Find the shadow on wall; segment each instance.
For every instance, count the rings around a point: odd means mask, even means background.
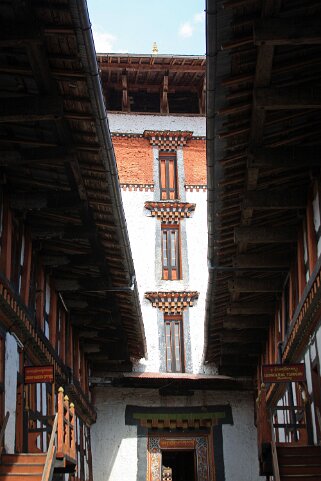
[[[125,474],[128,470],[137,469],[137,426],[125,426],[125,414],[126,398],[121,403],[119,399],[116,401],[109,397],[108,401],[100,402],[97,408],[97,420],[91,429],[92,450],[93,462],[93,475],[95,481],[115,481],[128,478]],[[136,480],[136,477],[129,477]]]

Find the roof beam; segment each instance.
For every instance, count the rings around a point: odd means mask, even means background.
[[[166,114],[170,113],[169,112],[168,95],[168,72],[164,75],[163,79],[161,91],[160,108],[161,113]]]
[[[242,315],[246,316],[251,315],[256,315],[273,314],[275,311],[275,303],[263,303],[265,302],[256,303],[251,301],[247,304],[243,303],[238,303],[236,302],[227,307],[227,315]]]
[[[28,122],[50,120],[57,120],[63,116],[63,105],[61,99],[55,97],[45,96],[29,96],[31,97],[8,98],[1,99],[0,106],[0,123],[15,122]]]
[[[101,279],[90,278],[86,280],[82,280],[74,279],[68,278],[70,279],[55,278],[54,282],[57,290],[61,292],[66,292],[89,291],[103,291],[108,289],[107,284]]]
[[[301,209],[306,207],[306,197],[305,192],[302,192],[302,189],[295,191],[290,191],[285,189],[281,191],[257,191],[247,192],[246,197],[243,202],[243,208],[252,208],[261,210],[280,209],[280,210],[287,209]]]
[[[42,40],[39,33],[35,27],[34,22],[30,23],[30,17],[27,21],[23,22],[15,20],[9,21],[7,18],[5,22],[2,21],[0,27],[0,48],[12,48],[21,46],[25,47],[27,45],[32,43],[36,43],[40,44]]]
[[[40,210],[45,208],[54,209],[66,209],[75,208],[79,207],[79,196],[72,192],[37,193],[25,192],[21,192],[19,193],[15,193],[10,195],[10,204],[13,209],[20,211],[36,210]]]
[[[275,46],[282,45],[317,45],[321,44],[321,19],[317,17],[304,17],[273,18],[268,18],[260,19],[254,26],[254,43],[259,46],[264,45],[271,45]]]
[[[241,227],[235,228],[234,232],[234,236],[235,242],[242,242],[254,244],[284,243],[293,243],[297,241],[297,232],[295,228],[278,226],[280,227],[272,226],[266,227]]]
[[[248,343],[252,344],[264,342],[265,338],[265,332],[261,330],[259,333],[255,331],[250,331],[243,333],[222,330],[220,335],[222,344],[230,343],[233,344],[248,344]]]
[[[255,71],[254,84],[255,88],[269,87],[271,82],[273,61],[274,57],[274,45],[259,45],[257,53],[257,59]],[[258,146],[262,145],[265,120],[267,110],[258,108],[254,101],[252,111],[250,133],[250,145]],[[261,17],[263,21],[271,17],[275,17],[280,11],[282,0],[262,0]],[[259,169],[254,167],[249,167],[247,173],[247,190],[255,190],[258,181]],[[253,212],[249,209],[243,210],[242,219],[243,225],[249,225],[250,224]],[[242,250],[246,249],[246,245],[242,245]]]
[[[282,283],[277,279],[254,279],[237,278],[228,281],[228,288],[230,292],[237,292],[250,293],[254,292],[259,293],[264,293],[269,292],[273,293],[282,291]]]
[[[121,62],[119,63],[114,63],[100,62],[98,57],[99,66],[102,72],[110,70],[121,70],[125,69],[128,71],[132,70],[139,71],[153,71],[166,72],[168,69],[171,73],[174,72],[194,73],[198,72],[204,75],[204,65],[187,65],[185,62],[183,65],[173,64],[161,64],[157,63],[151,64]]]
[[[258,148],[250,149],[248,153],[248,162],[250,167],[255,167],[259,168],[264,167],[272,167],[279,168],[284,167],[288,168],[320,166],[321,150],[321,146],[299,146],[293,145],[293,146],[273,148]]]
[[[235,267],[242,268],[254,269],[259,268],[269,268],[276,269],[280,268],[281,270],[288,269],[290,262],[288,254],[279,254],[273,253],[269,254],[263,253],[265,254],[240,254],[236,256],[233,260],[233,264]]]
[[[286,88],[258,88],[254,89],[254,104],[258,109],[269,110],[302,109],[306,108],[309,109],[321,109],[321,93],[319,88],[306,88],[288,87]]]
[[[224,329],[241,329],[239,330],[246,329],[267,329],[269,325],[269,318],[261,314],[262,315],[252,316],[251,315],[245,316],[240,316],[236,317],[231,315],[224,318],[223,325]]]
[[[87,228],[80,226],[65,227],[57,226],[39,225],[31,227],[31,232],[32,238],[45,240],[48,239],[54,239],[77,240],[89,239],[90,233]]]
[[[238,355],[244,355],[245,353],[250,356],[254,356],[260,354],[260,353],[262,349],[263,339],[261,343],[259,343],[259,342],[255,344],[252,342],[248,343],[251,345],[244,347],[243,345],[243,348],[238,345],[240,343],[224,344],[222,345],[220,349],[220,354],[223,355],[227,355],[231,354]]]
[[[127,73],[125,70],[122,74],[122,111],[127,112],[131,111],[130,110],[130,106],[128,92],[128,82]]]
[[[7,166],[19,164],[26,164],[33,163],[50,161],[59,162],[65,162],[72,159],[72,152],[63,147],[47,147],[43,148],[32,148],[18,151],[18,150],[13,151],[11,150],[0,150],[0,166]]]

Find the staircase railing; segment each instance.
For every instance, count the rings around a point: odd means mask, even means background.
[[[266,392],[266,388],[265,384],[262,384],[258,395],[257,402],[257,426],[258,442],[259,452],[262,447],[262,445],[271,443],[271,426],[269,412],[267,405]]]
[[[74,404],[69,402],[68,395],[64,396],[64,391],[61,386],[58,391],[58,416],[57,439],[57,451],[56,458],[66,458],[68,462],[76,464],[75,420],[75,411]]]
[[[273,473],[274,481],[280,481],[280,477],[279,466],[277,450],[275,436],[275,432],[273,428],[272,430],[272,434],[271,447],[272,455]]]
[[[1,457],[3,449],[3,443],[5,431],[8,421],[10,414],[8,410],[7,412],[4,419],[0,432],[0,457]]]
[[[58,412],[55,416],[54,423],[52,429],[50,440],[47,453],[45,464],[42,476],[42,481],[51,481],[54,469],[57,447],[57,438],[58,416]]]

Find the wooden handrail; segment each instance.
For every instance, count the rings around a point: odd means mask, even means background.
[[[57,436],[58,440],[57,453],[57,457],[60,458],[67,457],[72,463],[76,464],[75,425],[75,411],[74,404],[69,402],[68,395],[64,396],[64,391],[62,387],[58,391],[58,432]]]
[[[56,438],[58,423],[58,412],[55,417],[50,439],[46,460],[42,476],[42,481],[51,481],[54,469],[56,455],[57,447],[57,442]]]
[[[10,415],[9,411],[7,411],[1,428],[0,435],[0,456],[2,455],[3,447],[3,443],[5,431],[8,421]]]
[[[263,444],[269,444],[271,441],[271,425],[269,421],[269,412],[267,407],[266,392],[266,386],[262,383],[257,402],[257,427],[258,441],[259,453]]]
[[[274,481],[280,481],[280,476],[278,459],[277,450],[276,446],[274,429],[272,427],[272,438],[271,442],[272,458],[273,467]]]

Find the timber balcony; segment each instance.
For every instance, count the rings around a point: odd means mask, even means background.
[[[65,473],[74,473],[76,466],[75,413],[74,403],[69,403],[69,396],[64,396],[64,392],[63,388],[59,388],[58,395],[58,411],[54,417],[52,428],[47,452],[10,454],[2,454],[0,468],[0,481],[21,481],[26,478],[29,481],[51,481],[54,474]],[[0,434],[2,444],[6,424],[8,417],[8,412]]]

